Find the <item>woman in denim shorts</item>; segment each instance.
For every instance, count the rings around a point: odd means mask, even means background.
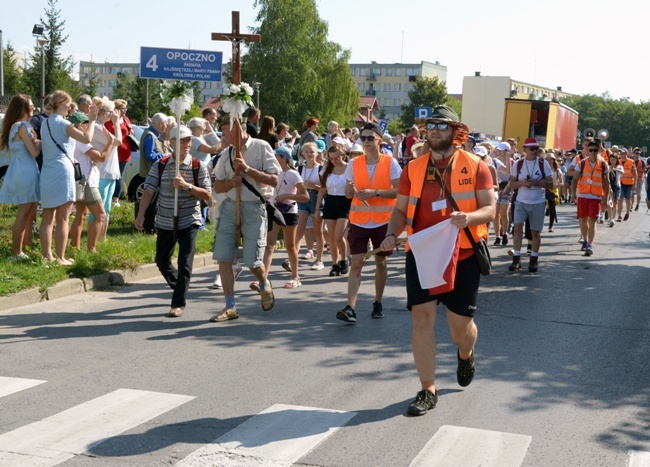
[[[322,270],[324,267],[322,260],[324,246],[323,225],[320,213],[322,206],[317,204],[318,192],[321,188],[320,179],[320,170],[323,167],[316,162],[316,157],[318,153],[316,144],[312,142],[303,144],[300,149],[302,157],[306,160],[306,164],[300,167],[299,171],[310,198],[308,202],[298,202],[298,224],[296,232],[296,242],[298,246],[305,232],[309,218],[311,217],[313,224],[313,230],[316,241],[316,260],[311,267],[312,270]],[[318,211],[319,215],[315,216]]]

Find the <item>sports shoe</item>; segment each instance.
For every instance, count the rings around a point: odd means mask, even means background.
[[[296,288],[301,286],[302,285],[300,280],[296,277],[292,278],[291,279],[291,280],[286,283],[285,282],[284,288]]]
[[[254,281],[249,284],[249,288],[259,293],[261,290],[258,281]]]
[[[623,216],[623,221],[627,221],[629,218],[629,213],[630,212],[626,213],[624,217]]]
[[[408,409],[408,414],[416,416],[420,416],[425,414],[436,406],[438,399],[437,392],[433,393],[427,389],[423,389],[417,393],[415,400],[409,404]]]
[[[507,245],[508,243],[508,235],[506,234],[504,234],[500,237],[502,238],[501,242],[503,246]]]
[[[340,266],[338,263],[333,265],[329,273],[329,276],[340,276],[341,274]]]
[[[531,256],[529,262],[529,267],[528,265],[529,272],[530,272],[534,273],[538,271],[538,257],[536,256]]]
[[[25,261],[29,260],[29,256],[23,252],[22,251],[19,255],[15,256],[11,256],[10,259],[13,262]]]
[[[592,256],[593,254],[593,249],[591,245],[588,245],[585,250],[585,252],[584,256]]]
[[[217,289],[222,288],[222,283],[220,273],[217,273],[215,279],[213,283],[213,289]]]
[[[282,264],[282,268],[286,271],[288,272],[292,272],[291,269],[290,263],[289,259],[285,259]]]
[[[586,251],[587,247],[588,247],[588,243],[587,241],[583,241],[582,244],[581,251]]]
[[[307,252],[300,257],[303,259],[304,259],[308,260],[313,258],[314,256],[313,251],[311,250],[307,250]]]
[[[530,257],[532,253],[532,245],[528,245],[527,247],[526,256],[529,256]]]
[[[513,256],[513,260],[511,265],[508,267],[509,271],[517,271],[522,269],[520,256],[516,255],[518,256]]]
[[[340,274],[342,275],[346,274],[349,272],[349,268],[348,261],[346,260],[342,260],[339,262]]]
[[[620,214],[617,220],[617,222],[621,222],[622,220],[622,216],[621,218]]]
[[[612,220],[609,221],[609,226],[610,228],[614,226],[615,224],[616,223]]]
[[[233,267],[232,265],[235,282],[237,279],[243,271],[243,267],[241,263],[237,261],[236,263],[233,263]]]
[[[494,242],[493,245],[496,246],[500,246],[501,244],[501,237],[496,237]]]
[[[322,261],[315,261],[310,268],[312,270],[320,270],[324,269],[324,265]]]
[[[514,251],[514,249],[510,248],[512,249],[508,249],[507,254],[512,257],[514,257],[515,256]]]
[[[350,323],[356,323],[356,314],[354,310],[351,306],[347,305],[344,308],[337,312],[336,317],[337,319]]]
[[[475,372],[474,352],[473,349],[469,359],[463,360],[460,358],[459,351],[457,351],[458,364],[457,371],[457,380],[458,384],[462,387],[466,387],[472,382]]]
[[[638,211],[639,209],[639,203],[637,203],[635,207],[634,211]]]
[[[371,316],[373,318],[383,318],[384,316],[383,311],[383,307],[381,302],[375,301],[374,303],[373,301]]]

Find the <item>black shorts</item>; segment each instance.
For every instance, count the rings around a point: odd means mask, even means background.
[[[454,313],[462,316],[471,317],[475,315],[480,279],[480,272],[477,261],[474,255],[464,260],[458,262],[456,271],[455,286],[453,291],[436,295],[429,295],[428,289],[422,289],[420,283],[413,251],[407,251],[405,269],[407,289],[407,307],[410,311],[412,306],[426,303],[437,300]]]
[[[352,199],[347,198],[346,196],[335,196],[327,194],[325,195],[322,219],[336,220],[342,218],[348,218]]]

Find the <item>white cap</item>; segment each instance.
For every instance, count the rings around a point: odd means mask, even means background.
[[[193,136],[191,131],[187,126],[183,125],[182,125],[178,128],[173,128],[170,133],[170,139],[175,139],[179,137],[179,133],[180,131],[180,139],[182,139]]]

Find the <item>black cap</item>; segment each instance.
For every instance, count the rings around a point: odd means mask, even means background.
[[[383,137],[383,132],[381,128],[377,123],[370,122],[366,124],[361,128],[361,131],[365,130],[369,130],[375,132],[379,137]]]

